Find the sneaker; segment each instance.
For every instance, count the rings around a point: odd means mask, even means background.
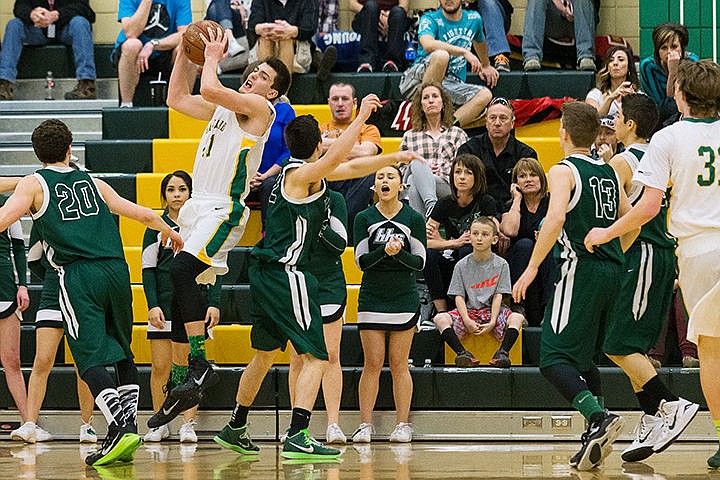
[[[337,61],[337,50],[335,46],[329,46],[323,53],[319,61],[317,68],[317,78],[322,82],[326,82],[329,80],[331,72],[335,65]]]
[[[233,35],[229,35],[228,40],[228,57],[232,57],[245,51],[245,46],[241,45]]]
[[[375,433],[374,426],[368,423],[361,423],[354,433],[352,435],[352,439],[353,443],[370,443],[372,435]]]
[[[534,58],[526,59],[523,65],[523,68],[525,72],[535,71],[539,71],[541,68],[541,64],[539,60]]]
[[[639,462],[649,457],[654,453],[653,447],[657,439],[661,432],[664,423],[661,417],[643,414],[638,425],[635,430],[635,437],[631,445],[624,450],[621,455],[622,460],[626,462]]]
[[[699,359],[692,356],[684,356],[682,359],[682,364],[683,368],[699,368],[700,364]]]
[[[11,432],[11,439],[15,441],[22,441],[28,443],[36,443],[36,426],[34,422],[28,421],[16,429]]]
[[[395,73],[399,71],[398,67],[397,66],[394,61],[390,60],[389,60],[384,63],[384,64],[382,68],[382,72],[389,73]]]
[[[591,58],[586,57],[579,60],[578,64],[577,69],[581,71],[596,71],[597,68],[594,60]]]
[[[182,424],[179,430],[180,443],[197,443],[198,439],[194,428],[196,424],[195,420],[191,420]]]
[[[72,91],[65,93],[64,98],[68,100],[97,99],[96,88],[96,83],[94,79],[85,79],[83,80],[79,80],[75,87]]]
[[[506,55],[502,54],[495,55],[494,64],[494,68],[499,72],[510,72],[510,60]]]
[[[715,470],[720,468],[720,449],[718,449],[718,450],[713,456],[709,457],[707,461],[708,469],[712,469]]]
[[[163,425],[159,427],[151,428],[146,434],[143,440],[146,442],[159,442],[166,439],[170,436],[170,431],[167,425]]]
[[[676,401],[661,401],[658,412],[664,423],[661,433],[653,447],[654,453],[660,453],[669,447],[681,434],[698,412],[699,405],[681,398]]]
[[[307,429],[303,429],[285,440],[281,454],[282,458],[311,460],[316,459],[332,459],[337,458],[341,454],[340,450],[324,446],[312,438],[309,434]]]
[[[9,81],[4,79],[0,79],[0,100],[15,100],[14,88],[14,84]]]
[[[326,443],[331,444],[344,444],[348,441],[346,437],[337,423],[329,424],[326,431]]]
[[[215,442],[238,453],[246,455],[254,455],[259,454],[260,448],[253,444],[247,432],[247,424],[242,427],[236,429],[231,427],[230,425],[226,425],[213,439]]]
[[[372,66],[368,63],[363,63],[358,67],[357,72],[358,73],[371,73],[374,71],[373,70]]]
[[[36,434],[36,442],[43,442],[52,441],[54,436],[42,428],[36,425],[35,436]]]
[[[389,437],[389,441],[393,443],[408,443],[412,441],[412,435],[413,431],[411,423],[406,423],[402,422],[397,424],[395,428]]]
[[[489,363],[494,366],[500,368],[508,368],[511,366],[511,362],[509,358],[508,352],[502,349],[498,349]]]
[[[580,471],[588,471],[600,465],[604,459],[611,450],[610,446],[617,438],[622,428],[623,422],[622,418],[606,411],[598,421],[590,424],[587,430],[581,437],[582,444],[580,450],[570,459],[570,465],[575,467]]]
[[[86,457],[85,462],[91,466],[100,466],[109,464],[119,460],[126,461],[131,461],[137,448],[142,444],[142,440],[139,435],[131,431],[131,426],[126,425],[119,427],[112,423],[108,428],[108,432],[100,449]]]
[[[480,367],[480,362],[468,351],[466,351],[456,356],[455,361],[455,365],[462,368],[471,368]]]
[[[189,359],[189,363],[188,370],[185,382],[177,387],[182,391],[199,389],[201,393],[214,386],[219,382],[219,376],[214,370],[213,366],[203,357],[197,356]]]
[[[648,357],[648,359],[654,368],[657,369],[662,367],[662,365],[661,361],[651,357]]]
[[[79,435],[79,443],[97,443],[97,435],[91,423],[83,423],[80,428]]]

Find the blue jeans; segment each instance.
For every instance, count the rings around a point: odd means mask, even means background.
[[[577,62],[584,58],[594,59],[595,13],[592,0],[573,0],[574,22],[570,22],[563,17],[551,0],[528,0],[526,9],[522,48],[523,57],[525,61],[532,59],[542,60],[543,45],[545,37],[555,38],[574,37],[576,41]]]
[[[230,7],[230,0],[213,0],[208,7],[205,18],[207,20],[212,20],[218,23],[224,28],[233,30],[233,35],[237,38],[242,37],[246,35],[245,29],[242,22],[242,18],[240,13]]]
[[[503,10],[498,0],[478,0],[478,9],[482,17],[488,51],[488,55],[492,57],[499,54],[511,52],[507,39],[504,27],[504,21]]]
[[[54,41],[46,37],[40,28],[26,25],[18,18],[13,18],[7,24],[0,54],[0,78],[12,82],[16,81],[17,73],[17,66],[24,44],[37,46],[46,45]],[[72,46],[76,71],[76,79],[81,80],[91,80],[96,78],[96,72],[94,60],[94,50],[91,26],[87,19],[81,16],[75,16],[56,34],[56,38],[63,44]]]

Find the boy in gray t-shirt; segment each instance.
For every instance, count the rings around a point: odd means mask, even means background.
[[[505,260],[492,252],[492,246],[498,242],[498,231],[496,221],[490,217],[479,217],[473,221],[470,227],[470,235],[473,252],[456,263],[447,296],[455,296],[456,309],[448,312],[440,312],[433,320],[444,341],[457,353],[455,364],[461,367],[476,367],[481,364],[473,355],[463,347],[460,339],[469,334],[478,335],[491,334],[502,343],[490,361],[492,365],[503,368],[511,366],[508,353],[518,338],[524,319],[521,314],[514,313],[502,303],[503,294],[511,294],[509,266]]]

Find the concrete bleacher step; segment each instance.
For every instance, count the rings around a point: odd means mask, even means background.
[[[15,91],[16,99],[21,100],[45,100],[47,95],[46,82],[45,78],[35,78],[31,79],[20,79],[15,82]],[[100,78],[96,80],[96,91],[98,99],[112,101],[112,106],[118,106],[118,82],[117,78]],[[52,93],[53,98],[57,101],[65,102],[64,97],[65,93],[73,90],[78,81],[73,78],[55,78]]]

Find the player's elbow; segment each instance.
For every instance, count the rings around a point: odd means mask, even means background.
[[[203,99],[207,101],[215,104],[219,103],[220,96],[223,91],[223,86],[209,85],[201,84],[200,93]]]

